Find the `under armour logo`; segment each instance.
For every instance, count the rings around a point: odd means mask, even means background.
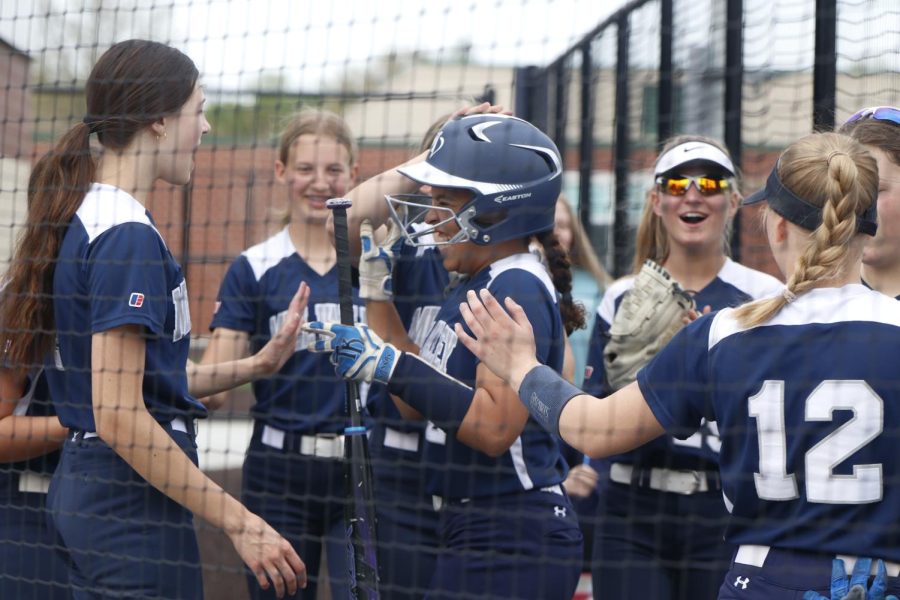
[[[566,507],[554,506],[554,512],[555,516],[563,518],[567,516],[567,514]]]
[[[733,585],[734,587],[741,586],[741,589],[747,589],[747,585],[751,582],[749,577],[741,578],[743,577],[738,576],[735,581]]]

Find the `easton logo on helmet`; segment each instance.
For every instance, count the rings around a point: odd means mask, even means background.
[[[525,199],[531,197],[532,193],[528,192],[528,193],[517,194],[513,195],[500,195],[493,199],[497,203],[502,203],[512,201]]]

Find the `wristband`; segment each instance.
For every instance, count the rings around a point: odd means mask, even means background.
[[[458,428],[470,408],[474,395],[474,389],[440,371],[416,355],[402,352],[388,384],[388,391],[397,396],[437,426],[444,429]]]
[[[559,422],[561,413],[565,405],[574,397],[586,393],[565,380],[551,368],[545,365],[541,365],[528,372],[521,384],[519,390],[519,397],[534,419],[545,429],[559,438]]]

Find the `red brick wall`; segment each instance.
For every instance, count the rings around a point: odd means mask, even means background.
[[[24,55],[13,51],[6,45],[0,43],[0,83],[0,110],[0,156],[8,158],[26,158],[32,154],[32,131],[33,121],[30,94],[28,86],[28,75],[29,59]]]
[[[268,147],[202,145],[197,155],[188,222],[184,216],[185,190],[158,182],[147,203],[170,249],[186,270],[194,335],[204,335],[210,322],[219,285],[230,262],[247,247],[261,241],[281,227],[277,216],[285,205],[285,191],[274,182],[273,167],[276,156],[275,149]],[[759,226],[758,211],[755,207],[742,210],[741,229],[741,263],[774,274],[778,272]],[[360,153],[360,178],[365,179],[409,158],[411,152],[404,148],[363,147]],[[763,182],[776,157],[773,153],[746,152],[745,158],[745,188],[750,191]],[[612,157],[608,148],[594,151],[594,169],[610,170]],[[641,168],[650,168],[654,159],[653,150],[634,154]],[[568,168],[577,168],[577,152],[569,151],[565,160]],[[42,142],[35,151],[44,153],[50,145]],[[185,260],[185,234],[188,238],[187,256]]]

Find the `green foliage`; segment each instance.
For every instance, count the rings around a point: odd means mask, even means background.
[[[340,113],[346,101],[339,98],[314,95],[298,95],[276,92],[262,92],[250,97],[248,101],[224,101],[211,104],[207,110],[208,118],[212,126],[209,142],[215,143],[256,144],[261,145],[272,144],[278,132],[293,113],[305,107],[323,108]]]

